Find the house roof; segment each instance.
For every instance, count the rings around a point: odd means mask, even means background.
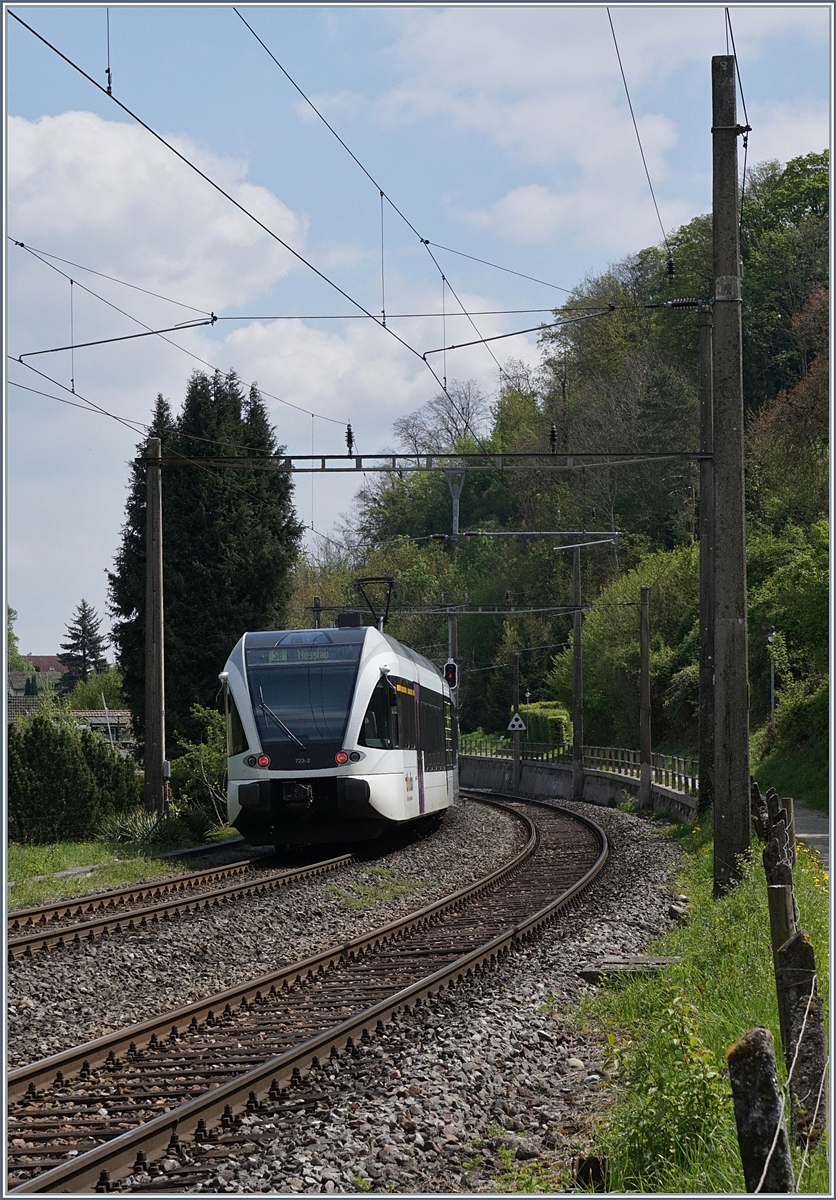
[[[21,689],[25,686],[27,680],[33,679],[41,692],[47,684],[57,684],[61,677],[60,672],[50,671],[35,672],[33,668],[29,671],[13,671],[8,673],[8,681],[10,687]]]
[[[107,712],[103,709],[85,710],[72,710],[76,717],[87,720],[98,720],[105,721],[108,717],[112,724],[122,724],[129,723],[131,719],[131,714],[130,710],[120,709],[108,709]]]
[[[57,655],[37,655],[27,654],[26,657],[32,665],[32,667],[42,672],[47,671],[55,671],[62,675],[68,670],[65,665],[61,663]]]
[[[9,696],[7,699],[7,713],[9,721],[13,721],[25,714],[38,709],[41,704],[41,697],[37,696]]]
[[[124,709],[109,709],[106,714],[104,709],[92,710],[71,710],[74,717],[91,725],[106,727],[108,719],[112,728],[129,728],[131,721],[131,711]],[[39,709],[41,705],[41,696],[9,696],[7,700],[9,721],[15,720],[21,716]]]

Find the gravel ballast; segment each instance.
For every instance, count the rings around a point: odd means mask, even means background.
[[[190,1190],[208,1193],[355,1193],[363,1191],[411,1193],[530,1191],[540,1172],[569,1172],[572,1157],[587,1152],[596,1117],[609,1101],[602,1041],[580,1031],[571,1014],[583,994],[595,989],[580,978],[578,969],[602,954],[638,953],[671,923],[668,912],[679,850],[650,823],[637,817],[588,805],[566,803],[598,821],[611,839],[611,861],[574,913],[564,913],[539,939],[509,956],[501,966],[396,1018],[368,1044],[312,1072],[300,1091],[327,1091],[327,1100],[314,1110],[286,1116],[245,1116],[239,1135],[246,1139],[201,1182],[195,1180]]]
[[[582,996],[594,990],[577,972],[603,954],[639,953],[670,924],[668,912],[680,850],[648,820],[591,804],[564,803],[600,824],[611,841],[611,858],[594,886],[535,940],[508,956],[498,966],[393,1019],[372,1041],[311,1072],[300,1090],[327,1092],[325,1103],[296,1115],[243,1116],[242,1141],[228,1156],[211,1163],[209,1176],[194,1176],[189,1190],[206,1193],[485,1193],[536,1190],[537,1172],[569,1171],[572,1156],[588,1152],[595,1121],[609,1101],[603,1039],[580,1029],[572,1014]],[[483,839],[495,854],[498,840],[506,840],[504,859],[520,839],[505,817],[465,804],[433,840],[397,853],[413,857],[409,864],[388,859],[385,864],[401,879],[426,872],[426,847],[432,847],[437,877],[443,857],[448,873],[439,894],[486,869],[472,840]],[[55,958],[24,964],[26,987],[34,988],[30,972],[40,969],[41,1039],[46,1033],[70,1043],[81,1035],[54,1028],[73,1006],[55,1000]],[[181,980],[197,994],[209,965],[195,960],[222,952],[220,945],[207,940],[198,949],[186,934],[171,953]],[[106,981],[110,1010],[142,1009],[142,1001],[124,995],[132,987],[103,972],[118,972],[124,959],[102,960],[90,962]],[[327,907],[326,928],[347,937],[357,919],[380,925],[396,907],[390,903],[361,915]],[[328,935],[303,928],[288,955],[294,958],[323,943]],[[144,997],[166,995],[174,981],[160,966]],[[307,915],[322,904],[334,877],[299,903]],[[281,919],[306,923],[284,895]],[[240,976],[240,961],[233,958],[217,988]],[[415,907],[416,892],[397,901],[398,908]],[[88,978],[91,1010],[101,985]],[[266,969],[262,960],[247,969],[252,976]],[[155,1178],[154,1193],[167,1190],[162,1178]],[[141,1188],[151,1178],[137,1175],[132,1182]],[[185,1156],[191,1159],[196,1148],[184,1141]],[[60,957],[70,973],[73,953]],[[170,1159],[162,1168],[173,1172],[179,1164]],[[89,948],[114,953],[118,945]],[[158,935],[142,935],[145,948]],[[146,978],[139,966],[136,983]],[[179,934],[179,923],[165,934]]]
[[[371,863],[352,864],[326,876],[300,882],[261,896],[225,903],[211,910],[188,914],[149,928],[19,959],[8,970],[8,1066],[13,1069],[261,975],[384,924],[473,881],[510,858],[524,843],[523,829],[515,819],[481,804],[463,802],[448,812],[441,829]],[[399,885],[411,888],[406,894],[392,895]]]

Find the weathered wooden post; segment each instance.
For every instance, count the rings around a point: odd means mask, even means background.
[[[827,1042],[825,1033],[822,1003],[816,992],[816,962],[814,949],[807,932],[800,930],[779,948],[776,957],[776,974],[779,1014],[786,1029],[785,1056],[792,1102],[792,1129],[795,1140],[817,1140],[826,1125],[825,1080],[827,1061]]]
[[[758,1027],[745,1034],[726,1054],[732,1089],[739,1148],[747,1192],[786,1193],[794,1191],[795,1184],[779,1086],[772,1034],[766,1028]]]

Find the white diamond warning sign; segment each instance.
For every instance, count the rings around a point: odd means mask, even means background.
[[[511,732],[526,732],[526,727],[519,713],[515,713],[512,718],[507,728]]]

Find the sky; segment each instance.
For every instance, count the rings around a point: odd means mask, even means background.
[[[56,654],[82,597],[95,607],[107,632],[107,577],[120,542],[130,465],[159,392],[179,410],[193,369],[231,371],[262,390],[280,443],[292,454],[343,453],[349,420],[361,454],[394,449],[393,421],[425,404],[440,390],[421,355],[448,344],[534,327],[579,284],[711,208],[711,55],[727,53],[724,7],[686,4],[611,5],[611,17],[659,213],[651,197],[604,5],[240,5],[129,5],[96,6],[4,4],[6,130],[4,275],[6,312],[5,465],[5,583],[22,653]],[[729,9],[749,125],[749,163],[788,159],[830,146],[831,4],[736,4]],[[297,475],[295,499],[311,550],[322,550],[357,489],[356,477]],[[475,382],[490,397],[497,396],[499,362],[539,363],[537,334],[447,352],[446,379]],[[284,248],[115,103],[115,97],[310,264]],[[80,343],[207,319],[213,313],[224,320],[165,335],[82,348]],[[15,13],[104,89],[109,62],[112,98],[13,19]],[[338,133],[348,151],[307,104],[255,35]],[[428,357],[441,374],[445,355]]]

